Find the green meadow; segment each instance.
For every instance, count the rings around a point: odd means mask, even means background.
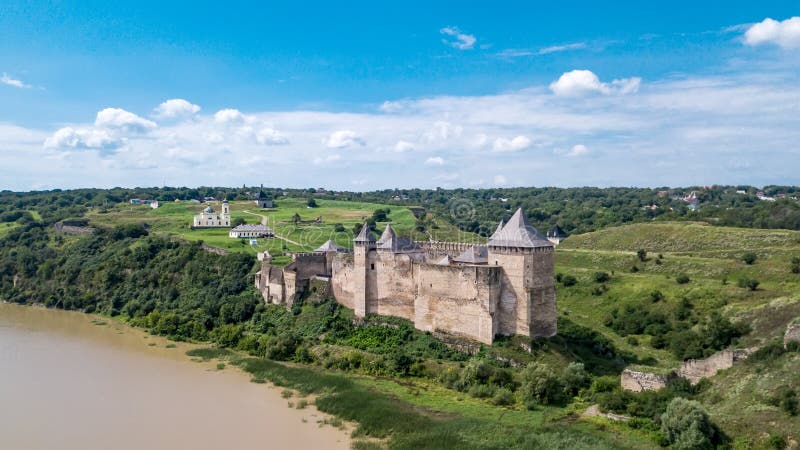
[[[389,222],[398,235],[420,240],[457,240],[480,241],[479,236],[462,232],[446,221],[434,217],[431,221],[432,226],[423,231],[417,230],[417,222],[410,208],[372,203],[317,199],[315,208],[307,207],[307,199],[295,198],[281,198],[275,202],[275,208],[262,209],[248,201],[230,202],[231,220],[241,219],[250,224],[265,223],[273,229],[278,237],[258,239],[258,245],[249,245],[249,239],[234,239],[229,237],[227,228],[191,229],[193,216],[209,205],[218,213],[221,209],[221,202],[212,202],[207,205],[188,201],[162,203],[159,208],[153,209],[146,205],[119,204],[105,209],[95,208],[86,215],[92,224],[111,226],[123,223],[147,223],[153,233],[172,236],[189,241],[202,241],[208,245],[232,251],[253,254],[267,250],[273,255],[275,264],[284,264],[290,262],[287,253],[311,251],[330,239],[345,247],[352,247],[353,228],[371,217],[377,209],[390,210],[388,222],[377,222],[377,229],[382,230]],[[321,223],[293,223],[294,215],[300,215],[301,221],[311,222],[320,217]]]

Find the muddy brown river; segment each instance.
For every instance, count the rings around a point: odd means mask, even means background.
[[[347,431],[318,424],[325,416],[310,406],[301,410],[289,408],[279,388],[251,383],[247,375],[232,367],[217,371],[216,364],[195,362],[185,355],[188,344],[177,344],[177,348],[166,348],[170,342],[109,320],[83,314],[0,303],[0,449],[28,450],[37,449],[137,449],[346,449],[351,445]]]

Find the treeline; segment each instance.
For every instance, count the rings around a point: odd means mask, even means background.
[[[500,219],[506,220],[521,206],[533,224],[543,232],[556,224],[569,233],[583,233],[611,226],[655,220],[702,220],[716,225],[755,228],[776,228],[800,230],[800,201],[795,200],[800,194],[800,188],[793,186],[769,186],[760,190],[750,186],[714,186],[678,188],[551,188],[463,189],[396,189],[368,192],[337,192],[314,189],[263,188],[267,196],[278,199],[284,196],[314,199],[329,199],[363,201],[421,207],[417,212],[420,229],[432,226],[425,213],[450,221],[463,230],[488,235],[492,233]],[[203,199],[207,197],[232,200],[251,200],[260,187],[188,187],[88,189],[43,191],[22,193],[6,191],[0,192],[0,214],[21,211],[37,211],[46,223],[83,216],[87,208],[108,206],[136,198],[164,201]],[[692,195],[697,199],[698,209],[681,199]],[[762,201],[755,195],[759,192],[777,199],[773,201]]]

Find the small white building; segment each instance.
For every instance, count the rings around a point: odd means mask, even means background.
[[[262,224],[242,224],[230,230],[229,235],[230,238],[249,238],[272,237],[274,236],[273,231],[268,227]]]
[[[199,214],[194,216],[193,227],[198,228],[226,227],[230,227],[230,214],[228,201],[226,200],[222,202],[222,210],[219,214],[209,205]]]

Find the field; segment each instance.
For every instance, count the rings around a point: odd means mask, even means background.
[[[287,253],[311,251],[330,239],[345,247],[352,248],[353,228],[372,216],[376,209],[390,209],[389,222],[378,222],[379,231],[389,223],[398,234],[418,240],[479,240],[478,236],[461,232],[446,221],[434,218],[435,227],[425,232],[416,230],[416,219],[409,208],[369,203],[317,199],[317,208],[307,208],[307,200],[298,198],[283,198],[276,201],[274,208],[264,209],[257,208],[251,201],[230,202],[231,220],[242,219],[251,224],[264,223],[275,230],[276,239],[258,239],[258,245],[251,246],[248,239],[233,239],[229,237],[227,228],[211,229],[191,229],[192,218],[208,205],[188,201],[164,203],[156,210],[146,205],[119,204],[105,210],[95,209],[86,215],[92,224],[109,226],[132,222],[148,224],[152,232],[172,236],[191,241],[202,241],[209,245],[235,252],[255,253],[268,250],[273,257],[276,264],[287,264],[290,259]],[[312,221],[321,216],[321,223],[293,224],[292,219],[295,214],[299,215],[302,221]],[[218,212],[222,205],[212,201],[211,206]],[[345,231],[336,231],[337,225],[341,225]]]

